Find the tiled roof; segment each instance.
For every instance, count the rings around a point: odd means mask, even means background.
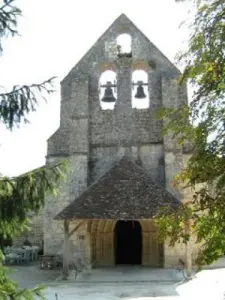
[[[173,208],[177,207],[180,203],[178,199],[170,193],[162,186],[154,182],[150,176],[145,171],[142,167],[136,164],[128,158],[124,157],[118,162],[113,165],[111,169],[104,174],[99,180],[90,186],[77,198],[57,215],[54,219],[141,219],[152,218],[160,207],[169,206]]]

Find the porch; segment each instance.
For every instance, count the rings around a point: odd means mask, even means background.
[[[163,245],[159,242],[157,230],[153,220],[153,218],[160,208],[167,207],[174,209],[180,205],[180,201],[166,190],[164,187],[154,182],[150,176],[142,168],[126,157],[124,157],[118,162],[107,172],[94,183],[87,188],[83,193],[60,212],[54,219],[64,221],[64,246],[63,265],[68,269],[70,256],[70,241],[76,232],[78,239],[84,240],[83,245],[87,254],[90,266],[113,266],[116,264],[136,264],[153,267],[164,267],[164,256]],[[79,231],[84,232],[79,235]]]
[[[74,246],[78,248],[78,252],[82,252],[82,259],[86,265],[93,267],[99,267],[108,266],[106,267],[133,265],[147,266],[155,268],[164,267],[164,244],[159,242],[157,229],[152,219],[132,220],[98,219],[93,220],[80,220],[76,222],[64,220],[64,256],[66,255],[68,259],[67,264],[70,264],[69,260],[76,260]]]

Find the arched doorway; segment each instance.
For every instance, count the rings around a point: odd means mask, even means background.
[[[132,265],[137,264],[141,264],[142,262],[142,231],[140,223],[137,221],[118,221],[116,224],[114,234],[115,244],[114,242],[115,256],[115,263],[118,264],[130,264]]]

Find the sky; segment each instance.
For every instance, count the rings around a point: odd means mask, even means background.
[[[56,75],[55,85],[55,94],[48,98],[47,104],[43,100],[39,105],[37,111],[29,116],[30,124],[22,125],[11,132],[5,129],[4,125],[0,123],[0,173],[9,176],[14,176],[44,165],[47,148],[47,139],[59,128],[60,100],[60,82],[102,34],[121,13],[125,13],[150,40],[173,62],[177,53],[185,48],[187,44],[188,30],[180,27],[181,22],[187,18],[190,5],[182,3],[178,4],[173,0],[116,0],[107,2],[103,0],[84,0],[80,1],[72,0],[16,0],[15,2],[22,11],[23,15],[19,20],[18,28],[20,36],[8,38],[2,42],[4,51],[0,59],[0,83],[1,91],[8,91],[15,85],[38,83]]]

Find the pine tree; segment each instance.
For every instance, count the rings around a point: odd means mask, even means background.
[[[65,161],[56,165],[42,167],[17,177],[12,178],[1,176],[0,179],[0,237],[4,239],[16,236],[22,232],[28,225],[27,213],[31,212],[38,213],[41,208],[43,208],[45,198],[48,193],[56,193],[58,184],[65,174]],[[47,95],[53,92],[52,84],[53,78],[38,84],[27,85],[21,86],[15,85],[12,90],[8,92],[0,93],[0,121],[10,130],[24,122],[28,122],[28,117],[29,113],[36,110],[38,102],[42,99],[46,99]],[[6,268],[3,266],[4,256],[0,249],[0,299],[5,300],[11,299],[18,300],[30,300],[39,298],[44,299],[42,295],[42,286],[31,290],[21,288],[8,277]],[[0,51],[3,52],[2,39],[5,37],[17,35],[17,23],[22,11],[15,5],[14,0],[4,0],[0,8]]]

